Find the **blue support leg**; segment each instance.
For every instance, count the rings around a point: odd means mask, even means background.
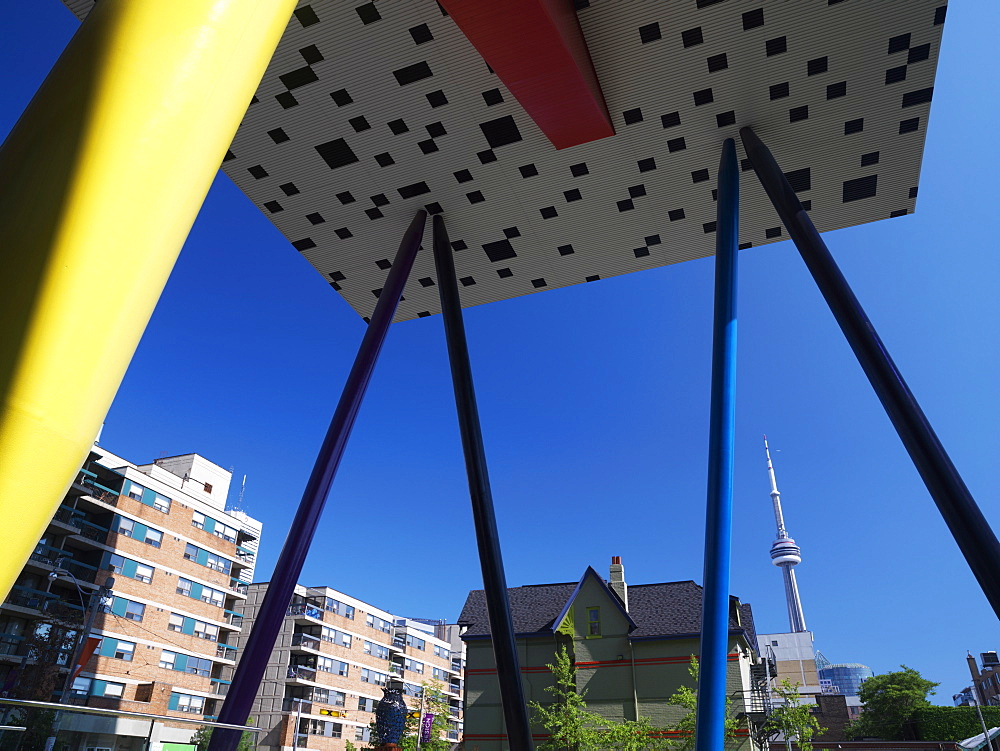
[[[729,621],[732,496],[735,414],[736,299],[739,196],[739,171],[733,139],[726,139],[723,145],[718,177],[715,284],[709,459],[703,601],[695,743],[695,751],[723,751],[725,739]]]
[[[996,614],[1000,618],[1000,543],[965,484],[815,227],[768,148],[750,128],[743,127],[740,135],[753,168],[843,332],[960,549]]]

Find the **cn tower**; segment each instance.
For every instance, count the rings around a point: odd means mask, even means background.
[[[800,549],[786,531],[780,501],[780,495],[777,486],[766,437],[764,439],[768,471],[771,487],[771,496],[777,529],[777,537],[770,549],[771,561],[782,570],[790,628],[790,632],[803,632],[807,630],[797,584],[794,567],[801,562]]]

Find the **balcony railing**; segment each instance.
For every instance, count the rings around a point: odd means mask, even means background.
[[[211,685],[211,693],[218,696],[226,696],[228,693],[230,684],[213,681]]]
[[[101,484],[87,473],[81,472],[78,478],[78,483],[91,491],[90,495],[97,500],[113,506],[117,506],[120,494],[120,489],[114,489]]]
[[[224,659],[235,660],[236,654],[236,647],[226,644],[217,644],[216,656]]]
[[[321,641],[314,636],[303,633],[294,633],[292,639],[292,646],[299,646],[318,651],[320,650]]]
[[[240,594],[245,595],[248,593],[248,585],[245,583],[233,580],[232,580],[230,584],[229,589]]]
[[[287,611],[287,615],[295,616],[302,615],[322,621],[323,619],[323,609],[304,603],[297,603],[289,606]]]

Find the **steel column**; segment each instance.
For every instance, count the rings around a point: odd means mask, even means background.
[[[437,214],[433,218],[433,237],[434,257],[460,430],[464,453],[488,613],[507,736],[510,751],[531,751],[533,747],[530,725],[520,673],[519,663],[486,460],[452,252],[443,217]]]
[[[277,562],[269,585],[233,678],[232,684],[219,715],[219,722],[241,725],[247,720],[313,538],[331,486],[345,450],[352,428],[423,237],[426,212],[420,209],[411,222],[404,236],[364,336]],[[240,732],[218,728],[212,733],[210,751],[234,751],[241,736]]]
[[[703,598],[695,743],[695,751],[722,751],[725,739],[729,622],[732,496],[735,414],[736,301],[739,194],[739,172],[733,138],[723,142],[718,178],[715,270],[715,289],[709,457]]]
[[[748,156],[758,177],[841,328],[940,512],[996,614],[1000,617],[1000,543],[950,459],[860,304],[770,151],[749,127],[743,127],[740,134]]]

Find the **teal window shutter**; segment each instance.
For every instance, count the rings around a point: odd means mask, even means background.
[[[182,633],[186,634],[193,635],[195,626],[195,619],[189,617],[185,617],[182,628]]]
[[[195,599],[200,599],[203,591],[203,585],[199,583],[193,581],[191,588],[191,592],[190,596]]]
[[[209,517],[205,517],[204,530],[205,531],[210,533],[214,533],[216,522],[215,520]]]
[[[142,493],[141,502],[146,505],[150,506],[154,506],[155,501],[156,493],[148,488],[144,488]]]
[[[96,696],[103,696],[105,692],[106,688],[106,681],[102,680],[95,679],[92,684],[92,688],[91,695]]]
[[[187,668],[188,656],[183,654],[178,653],[175,659],[174,666],[174,671],[185,672]]]
[[[118,640],[110,637],[103,637],[99,652],[100,655],[107,657],[113,657],[117,649]]]
[[[196,562],[201,565],[207,566],[208,560],[209,551],[199,548],[196,558]]]
[[[168,705],[168,709],[173,710],[177,710],[179,703],[179,695],[176,693],[172,693],[170,697]]]
[[[131,578],[135,578],[137,567],[137,562],[133,560],[129,559],[125,559],[122,568],[122,572],[124,576]]]
[[[113,598],[113,602],[111,610],[113,614],[124,617],[128,601],[125,599],[117,596]]]
[[[135,521],[134,525],[133,538],[140,541],[145,541],[147,534],[148,527],[145,525]]]

